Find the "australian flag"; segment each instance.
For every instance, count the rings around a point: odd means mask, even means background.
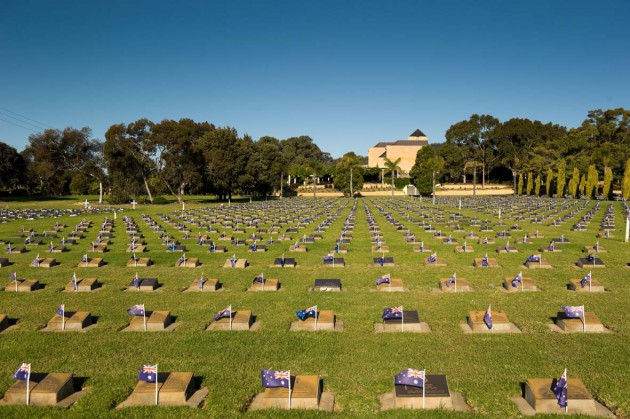
[[[156,382],[157,378],[157,365],[143,365],[138,374],[138,380],[151,383]]]
[[[552,390],[557,397],[558,405],[561,407],[567,407],[568,392],[567,385],[567,372],[565,368],[563,375],[560,377],[552,388]]]
[[[77,291],[78,289],[76,274],[77,273],[74,273],[71,280],[72,282],[72,286],[74,291]]]
[[[17,281],[17,274],[18,273],[14,272],[9,275],[9,276],[12,281]]]
[[[592,274],[590,271],[583,279],[582,277],[581,283],[581,288],[583,288],[588,284],[591,282]]]
[[[334,260],[334,256],[333,254],[329,254],[325,256],[324,257],[323,259],[325,263],[327,261],[332,261]]]
[[[65,317],[65,304],[61,304],[56,311],[56,314],[61,315],[59,316]]]
[[[554,250],[554,243],[556,243],[552,240],[548,246],[547,250],[551,252],[555,251]]]
[[[253,281],[253,283],[265,283],[264,277],[263,273],[261,273],[255,277]]]
[[[390,274],[386,274],[380,277],[376,280],[376,284],[377,286],[383,284],[388,284],[391,282],[391,278]]]
[[[397,306],[399,307],[388,308],[384,309],[382,316],[383,321],[384,320],[391,319],[398,319],[402,318],[403,314],[403,310],[402,306]]]
[[[568,318],[583,318],[585,313],[584,311],[584,307],[583,305],[581,306],[562,306],[562,308]]]
[[[40,261],[39,254],[38,254],[35,259],[34,259],[32,264],[34,265],[32,266],[39,267],[40,263]]]
[[[541,260],[541,256],[540,254],[536,254],[534,255],[530,255],[527,260],[529,262],[540,262]]]
[[[511,283],[512,287],[517,287],[519,283],[520,281],[521,283],[523,279],[522,276],[522,272],[518,272],[520,273],[513,279]]]
[[[290,388],[290,371],[261,370],[261,375],[262,383],[263,387],[267,388],[271,388],[280,387]]]
[[[185,263],[185,255],[182,255],[178,260],[176,265],[179,267],[180,266]]]
[[[145,314],[145,308],[144,304],[137,304],[128,309],[128,314],[134,315],[137,316],[144,316]]]
[[[424,386],[425,374],[425,370],[405,369],[400,373],[395,376],[395,384],[405,385],[422,388]]]
[[[483,320],[489,329],[492,329],[493,327],[492,316],[491,307],[490,305],[484,315]]]
[[[30,377],[30,364],[22,363],[21,365],[15,373],[13,377],[13,381],[14,380],[28,381]]]
[[[88,258],[87,254],[84,254],[81,260],[81,262],[85,262],[84,263],[88,262]]]
[[[489,263],[488,256],[486,253],[482,260],[482,266],[487,267],[489,266]]]
[[[232,315],[231,306],[228,306],[228,307],[220,311],[215,315],[213,319],[216,321],[222,318],[230,318]]]
[[[132,286],[136,288],[139,288],[139,279],[137,274],[137,272],[132,281]]]
[[[454,286],[456,283],[456,274],[454,273],[451,277],[451,278],[446,281],[445,284],[448,289],[452,283]]]
[[[310,317],[312,317],[316,318],[317,310],[317,306],[313,306],[303,310],[298,310],[297,309],[296,314],[299,319],[303,321]]]
[[[433,253],[428,259],[428,262],[431,263],[435,263],[437,260],[437,253]]]

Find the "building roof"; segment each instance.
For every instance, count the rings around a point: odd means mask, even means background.
[[[410,133],[410,137],[426,137],[426,136],[423,132],[418,129],[416,129],[411,135]]]
[[[389,146],[424,146],[428,145],[428,140],[397,140],[399,141],[391,142],[381,142],[377,143],[374,147],[384,147],[382,148]]]

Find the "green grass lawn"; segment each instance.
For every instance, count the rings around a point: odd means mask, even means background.
[[[260,369],[291,370],[292,374],[320,374],[326,391],[334,392],[340,413],[266,411],[246,413],[252,417],[377,416],[379,408],[378,395],[391,391],[393,376],[405,368],[426,369],[428,374],[447,374],[451,390],[462,394],[473,413],[388,411],[379,415],[390,417],[471,417],[477,415],[500,417],[520,416],[511,398],[521,395],[521,385],[527,378],[558,377],[566,367],[570,377],[580,378],[596,399],[620,416],[630,415],[630,315],[628,311],[630,244],[622,243],[624,222],[620,203],[615,203],[617,230],[615,238],[598,241],[609,251],[600,255],[608,268],[593,270],[593,277],[606,287],[607,293],[575,293],[565,289],[570,278],[582,278],[588,271],[574,267],[584,245],[593,245],[607,203],[603,203],[585,232],[570,232],[571,221],[558,228],[519,222],[525,232],[512,234],[517,238],[537,229],[546,237],[518,246],[517,254],[495,254],[496,246],[505,244],[504,238],[485,246],[469,241],[476,252],[459,255],[419,227],[393,214],[447,262],[447,268],[423,268],[422,262],[429,254],[413,253],[404,236],[391,225],[372,203],[368,204],[395,259],[396,267],[373,267],[370,239],[363,203],[359,199],[352,241],[344,257],[348,267],[335,269],[322,266],[322,257],[333,248],[352,205],[352,200],[324,235],[324,239],[308,245],[309,253],[288,253],[291,242],[270,245],[266,253],[248,253],[246,247],[227,244],[229,252],[212,254],[196,243],[197,228],[192,227],[191,238],[184,241],[173,225],[159,220],[168,233],[187,246],[186,257],[198,257],[204,266],[194,269],[174,268],[180,254],[166,252],[157,233],[152,232],[139,215],[171,214],[181,209],[180,205],[144,206],[119,212],[110,249],[103,256],[108,265],[98,269],[75,267],[96,236],[105,214],[85,215],[95,223],[82,241],[63,254],[53,254],[61,264],[51,269],[29,267],[37,252],[47,258],[47,242],[25,254],[7,256],[14,265],[0,269],[1,287],[9,283],[9,273],[17,271],[18,277],[40,279],[46,289],[31,293],[0,292],[0,312],[18,320],[16,329],[0,334],[0,394],[12,385],[12,375],[22,362],[30,362],[35,372],[71,372],[92,390],[67,411],[48,408],[0,407],[1,417],[182,417],[232,417],[245,413],[251,399],[262,390]],[[136,376],[142,363],[158,363],[161,371],[191,371],[210,392],[200,409],[143,407],[114,410],[115,406],[127,398],[137,381]],[[561,306],[585,304],[614,334],[556,334],[547,329]],[[119,333],[131,321],[126,308],[144,303],[147,310],[170,310],[180,325],[173,333]],[[427,321],[433,332],[418,334],[375,334],[374,324],[380,322],[383,308],[401,305],[407,310],[418,310],[421,321]],[[489,306],[506,313],[523,334],[464,334],[460,328],[470,310],[484,310]],[[317,304],[319,309],[332,309],[345,325],[344,332],[288,332],[296,311]],[[96,328],[87,333],[40,333],[61,302],[70,310],[90,311],[98,319]],[[262,325],[258,332],[205,332],[214,314],[232,303],[233,309],[250,309]],[[147,268],[126,268],[128,243],[121,216],[133,216],[149,248],[148,254],[155,264]],[[525,259],[562,232],[571,240],[560,253],[544,254],[554,269],[529,271],[521,267]],[[60,233],[67,234],[83,216],[0,223],[1,240],[19,231],[21,225],[42,232],[57,221],[69,226]],[[504,279],[520,272],[535,279],[540,292],[509,293],[498,290]],[[432,292],[441,277],[449,277],[453,272],[469,281],[475,292],[450,294]],[[96,277],[105,285],[100,291],[88,293],[61,293],[75,271],[78,277]],[[218,277],[226,290],[216,293],[181,293],[202,271],[205,277]],[[137,271],[141,277],[156,277],[164,285],[158,293],[135,293],[122,291]],[[82,197],[69,200],[2,203],[7,208],[81,208]],[[376,293],[374,280],[386,272],[404,280],[408,293]],[[259,272],[281,281],[284,291],[259,293],[245,291]],[[341,278],[345,293],[315,293],[307,291],[316,278]],[[497,269],[473,269],[472,260],[487,253],[502,265]],[[299,268],[283,270],[269,267],[280,254],[298,259]],[[249,269],[223,269],[223,262],[233,254],[249,260]],[[293,236],[313,233],[323,216]],[[208,204],[191,202],[185,206],[188,211],[208,208]],[[408,204],[412,208],[423,204],[398,197],[392,202]],[[465,215],[496,219],[474,211],[462,210]],[[451,234],[462,243],[463,232]],[[389,197],[373,200],[389,204]],[[244,238],[254,230],[234,236]]]

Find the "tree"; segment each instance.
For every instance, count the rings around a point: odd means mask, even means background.
[[[447,141],[451,141],[467,149],[474,160],[479,162],[482,169],[482,188],[485,188],[486,173],[491,168],[490,166],[496,157],[495,148],[495,144],[490,134],[499,123],[498,119],[490,115],[483,115],[473,114],[468,120],[462,121],[452,125],[447,131],[445,135]],[[476,165],[472,169],[476,171]]]
[[[553,180],[554,174],[553,176],[553,171],[550,167],[547,171],[545,186],[545,193],[548,197],[552,197],[551,190],[551,185]]]
[[[530,196],[533,188],[533,177],[531,172],[530,172],[528,173],[527,174],[527,178],[526,195]]]
[[[417,153],[415,163],[410,172],[410,176],[413,180],[413,183],[416,187],[421,195],[426,195],[430,194],[435,198],[435,185],[437,176],[441,173],[444,167],[444,159],[438,155],[433,147],[422,147]]]
[[[518,188],[516,191],[516,195],[522,195],[523,189],[523,175],[521,172],[518,177]]]
[[[401,160],[401,158],[396,159],[395,161],[391,161],[390,159],[386,158],[384,163],[387,169],[391,171],[391,187],[392,197],[394,196],[394,192],[395,188],[394,186],[395,172],[400,170],[399,164]]]
[[[586,183],[586,174],[583,174],[579,183],[579,189],[580,197],[585,195]]]
[[[358,156],[353,152],[349,152],[339,159],[335,167],[334,177],[333,179],[335,188],[343,193],[347,196],[352,196],[356,190],[360,190],[363,185],[363,169],[361,166]]]
[[[0,141],[0,188],[11,190],[17,189],[26,183],[26,162],[22,156],[18,153],[16,149]]]
[[[460,182],[464,174],[464,168],[466,163],[469,159],[469,155],[468,150],[452,142],[448,141],[436,147],[435,152],[444,160],[444,169],[443,173],[446,181],[455,182]]]
[[[624,175],[622,183],[622,195],[624,199],[630,199],[630,160],[629,158],[626,162]]]
[[[557,165],[557,196],[560,197],[564,196],[564,189],[566,182],[566,162],[563,158]],[[549,191],[546,193],[551,196]]]
[[[275,190],[280,188],[281,177],[286,165],[280,147],[280,142],[276,138],[265,136],[252,144],[252,153],[247,163],[246,172],[252,177],[253,181],[252,189],[259,195],[266,196],[274,192]]]
[[[540,196],[541,182],[541,176],[542,175],[538,174],[535,180],[535,194],[537,197]]]
[[[597,195],[597,186],[599,181],[598,176],[597,170],[594,164],[591,164],[588,169],[588,173],[585,188],[585,194],[588,199],[592,198],[594,193]]]
[[[569,183],[569,192],[571,196],[576,197],[577,197],[577,192],[579,184],[580,177],[580,173],[576,166],[573,170],[572,177]]]
[[[606,166],[604,174],[604,182],[603,186],[602,195],[604,199],[610,199],[611,195],[611,188],[613,180],[613,173],[611,168]]]

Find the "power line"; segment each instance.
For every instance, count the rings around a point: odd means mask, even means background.
[[[0,121],[3,121],[8,123],[22,128],[33,132],[38,132],[37,130],[27,127],[23,126],[9,120],[8,120],[1,118],[0,117]]]
[[[47,128],[55,128],[53,127],[40,121],[30,118],[26,116],[10,110],[2,107],[0,107],[0,113],[1,113],[10,118],[17,120],[19,120],[19,118],[17,118],[11,115],[8,115],[7,112],[11,114],[19,116],[21,118],[27,120],[25,121],[20,121],[20,122],[40,128],[40,127],[36,126],[39,125],[42,127]],[[38,125],[36,125],[26,121],[31,121],[35,123]]]

